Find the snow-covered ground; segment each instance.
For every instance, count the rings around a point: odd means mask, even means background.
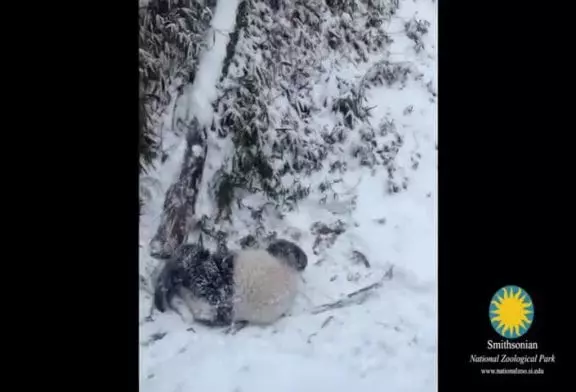
[[[140,310],[140,388],[147,392],[223,392],[392,391],[433,391],[436,387],[436,197],[436,103],[429,90],[436,87],[436,3],[431,0],[400,0],[400,9],[386,28],[394,40],[390,50],[394,61],[409,62],[424,76],[418,80],[409,79],[404,88],[383,86],[368,91],[374,125],[386,118],[392,119],[404,142],[396,158],[397,165],[409,179],[408,190],[395,194],[385,192],[387,172],[360,167],[347,171],[338,186],[349,196],[321,204],[312,195],[298,204],[298,208],[273,224],[281,237],[298,232],[298,242],[309,256],[309,266],[303,276],[303,290],[291,315],[266,328],[248,327],[233,335],[194,324],[174,313],[153,314],[152,320],[146,318],[150,311],[150,294],[141,289]],[[148,255],[148,244],[158,223],[164,193],[177,174],[185,143],[175,138],[164,142],[174,144],[174,151],[166,162],[150,175],[156,181],[141,223],[141,275],[150,276],[155,263]],[[214,99],[215,70],[220,70],[226,51],[228,35],[217,34],[213,44],[200,63],[198,74],[203,76],[188,94],[201,107],[200,120],[207,125],[211,113],[210,100]],[[340,219],[347,228],[330,247],[316,255],[313,251],[314,236],[309,230],[314,222],[333,222]],[[374,289],[364,302],[319,313],[312,312],[320,305],[333,302],[350,293],[379,281],[391,271],[380,288]],[[237,0],[220,0],[213,21],[213,29],[228,32],[233,29]],[[404,24],[414,16],[431,22],[429,33],[423,36],[424,50],[415,51],[413,42],[404,33]],[[369,267],[351,260],[352,251],[360,251],[370,263]],[[350,74],[361,75],[367,70],[349,69]],[[420,157],[417,169],[413,167],[415,153]],[[173,121],[170,109],[166,119],[167,125]],[[313,176],[321,181],[326,172]],[[175,115],[185,115],[180,107]]]

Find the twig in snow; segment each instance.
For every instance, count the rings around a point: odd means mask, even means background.
[[[334,319],[334,316],[330,315],[332,316],[330,316],[325,320],[321,326],[321,329],[325,328],[329,323],[330,321]]]
[[[388,278],[386,279],[391,280],[393,277],[393,267],[394,267],[393,265],[391,266],[390,267],[385,274],[385,278]]]
[[[360,289],[347,295],[348,298],[351,299],[358,298],[360,294],[366,293],[377,288],[381,287],[382,284],[386,275],[380,280],[380,281]]]
[[[167,333],[165,332],[157,332],[159,333],[155,333],[150,336],[149,339],[142,343],[141,344],[142,346],[146,347],[165,337]]]
[[[316,332],[310,335],[309,336],[307,339],[307,343],[309,344],[311,343],[311,339],[315,336],[316,336],[318,332]]]
[[[355,262],[363,264],[366,268],[370,268],[371,267],[369,262],[367,258],[362,252],[355,250],[352,253],[352,257]]]
[[[368,286],[348,294],[347,296],[337,301],[330,303],[322,305],[311,311],[312,314],[318,314],[329,310],[341,308],[348,306],[355,305],[359,305],[365,302],[368,297],[377,289],[380,288],[385,280],[389,280],[393,277],[392,273],[393,265],[379,281]]]
[[[331,315],[323,322],[320,328],[320,330],[324,329],[334,318],[335,317]],[[309,336],[307,339],[307,343],[309,344],[311,343],[311,339],[318,334],[319,331],[316,332],[310,335]]]

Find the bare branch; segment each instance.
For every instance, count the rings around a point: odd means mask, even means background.
[[[359,305],[365,302],[370,296],[374,291],[382,286],[384,281],[392,279],[393,273],[393,266],[391,266],[384,275],[379,281],[370,285],[348,294],[347,296],[337,301],[330,303],[322,305],[311,311],[312,314],[318,314],[329,310],[341,308],[353,305]]]

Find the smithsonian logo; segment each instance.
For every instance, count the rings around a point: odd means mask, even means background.
[[[490,302],[489,311],[489,315],[492,327],[498,334],[507,339],[515,339],[524,335],[529,329],[532,324],[534,317],[534,306],[528,293],[520,287],[511,285],[499,289],[493,296]]]

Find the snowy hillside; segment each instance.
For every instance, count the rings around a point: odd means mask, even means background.
[[[162,136],[162,156],[140,181],[147,195],[140,226],[140,389],[147,392],[209,391],[213,392],[402,391],[433,391],[436,384],[436,74],[436,0],[210,0],[210,26],[203,34],[206,45],[194,59],[193,82],[172,95],[157,129]],[[151,279],[161,262],[153,257],[184,238],[194,241],[201,230],[212,247],[224,244],[231,249],[277,236],[297,242],[308,253],[309,265],[303,275],[302,292],[290,316],[269,327],[247,327],[234,335],[193,323],[189,314],[151,312]]]

